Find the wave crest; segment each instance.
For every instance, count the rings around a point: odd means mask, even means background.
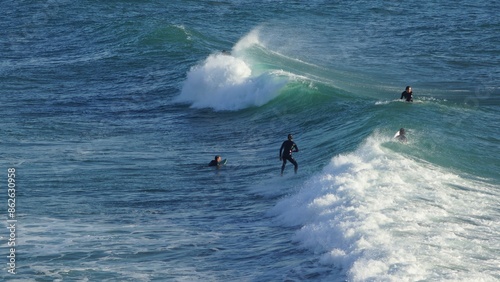
[[[251,65],[243,59],[245,48],[249,48],[258,43],[254,33],[250,33],[239,42],[236,46],[238,56],[222,53],[212,54],[202,63],[192,68],[189,72],[180,95],[176,100],[178,102],[185,102],[192,103],[191,107],[198,108],[212,108],[215,110],[238,110],[254,106],[260,106],[270,101],[279,95],[279,91],[288,82],[288,77],[281,72],[273,70],[268,70],[256,75],[252,69]]]

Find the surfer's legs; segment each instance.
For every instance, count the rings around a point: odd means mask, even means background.
[[[288,160],[294,165],[294,171],[296,175],[298,168],[298,163],[291,157],[290,156]]]
[[[297,163],[293,158],[292,156],[288,156],[283,158],[283,164],[281,170],[281,174],[282,176],[286,165],[287,160],[291,162],[294,166],[294,171],[296,174],[298,169],[298,165]]]

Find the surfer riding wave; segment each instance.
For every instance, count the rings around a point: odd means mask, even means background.
[[[292,152],[298,152],[299,150],[297,145],[293,142],[293,138],[292,134],[288,134],[288,140],[284,141],[281,146],[279,154],[280,160],[284,161],[283,162],[281,169],[281,174],[282,176],[288,159],[294,166],[294,172],[297,173],[298,168],[298,164],[292,156]]]

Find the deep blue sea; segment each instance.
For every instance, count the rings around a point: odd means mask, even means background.
[[[496,1],[344,1],[130,0],[124,1],[4,0],[0,22],[0,214],[3,230],[0,234],[0,281],[424,281],[500,281],[500,3]],[[290,133],[300,150],[294,156],[300,166],[296,175],[290,162],[280,177],[279,148]],[[413,88],[413,104],[399,99],[407,84]],[[207,165],[218,154],[229,162],[218,169]],[[407,143],[397,142],[393,137],[400,128],[406,128]]]

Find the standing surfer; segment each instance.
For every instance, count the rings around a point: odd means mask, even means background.
[[[294,170],[296,174],[298,169],[298,165],[297,163],[292,156],[292,152],[298,152],[299,150],[297,145],[293,142],[293,138],[292,134],[288,134],[288,140],[287,140],[283,142],[279,152],[280,161],[281,159],[283,162],[281,169],[281,175],[283,175],[283,172],[285,168],[287,160],[291,162],[294,166]]]

